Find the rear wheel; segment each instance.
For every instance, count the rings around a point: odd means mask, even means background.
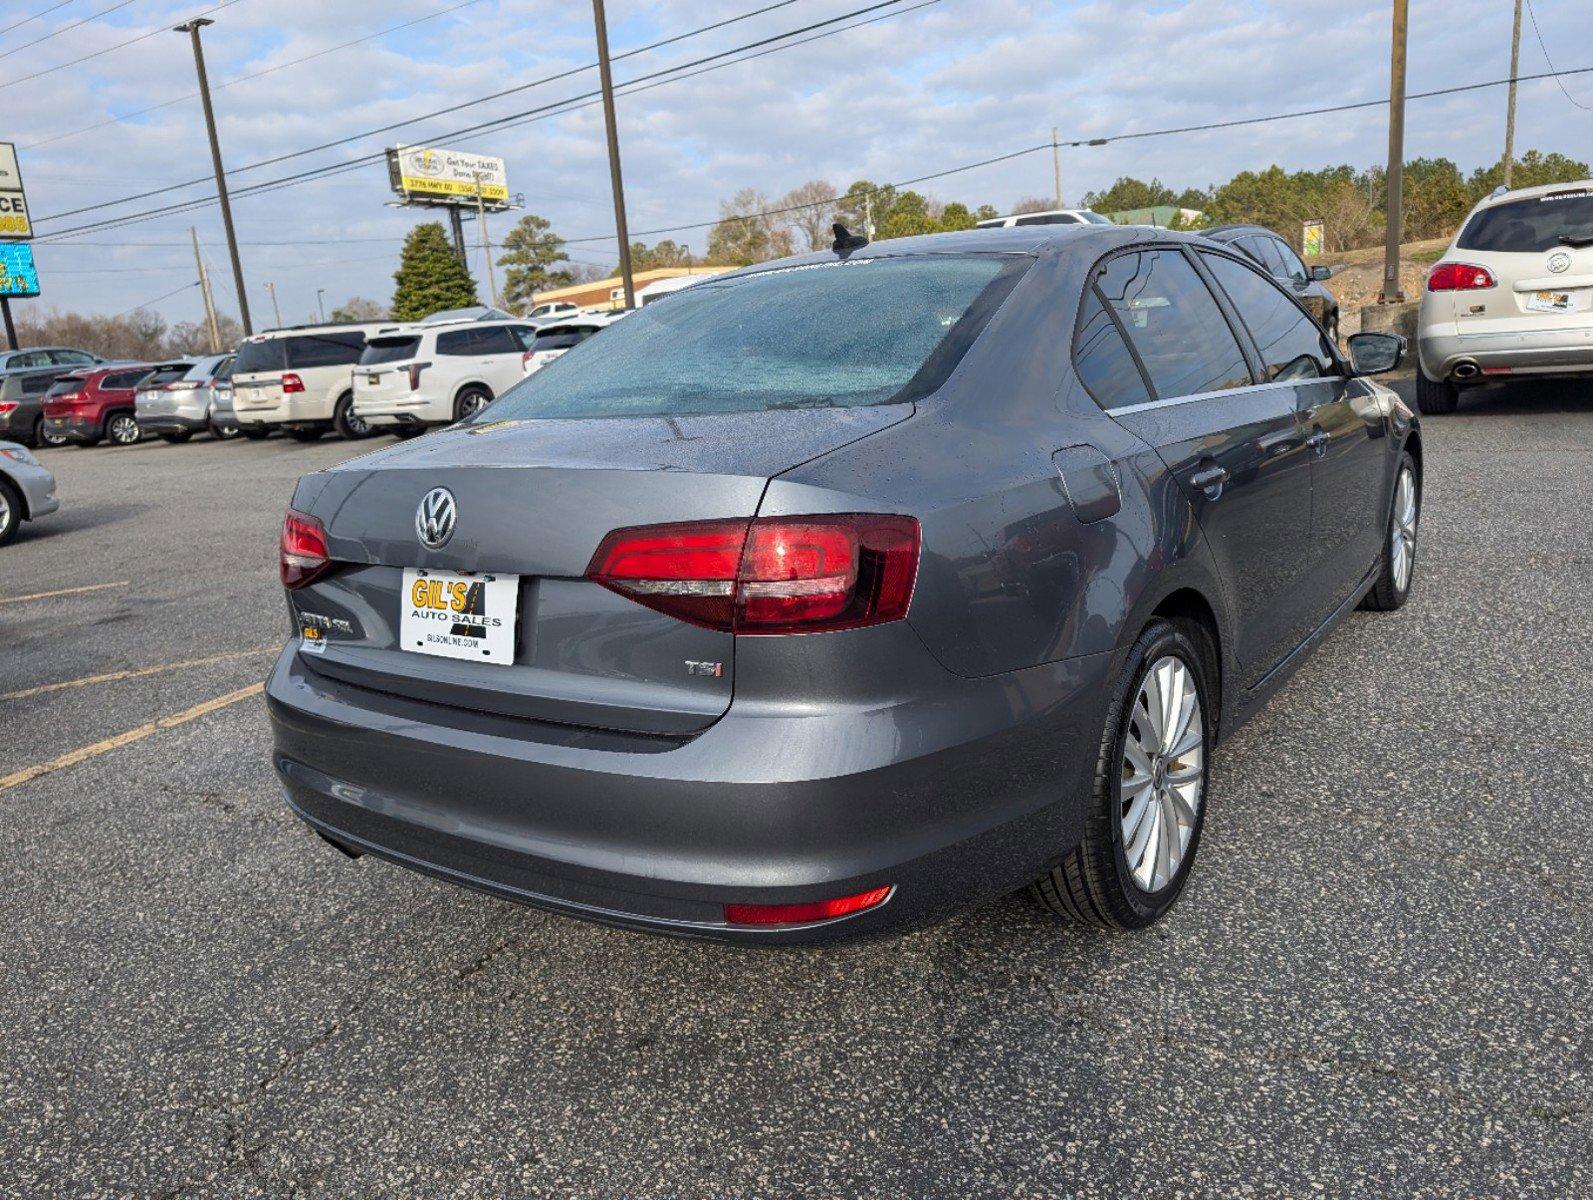
[[[1422,414],[1439,415],[1453,413],[1458,406],[1459,390],[1455,384],[1446,380],[1433,380],[1426,375],[1425,370],[1418,365],[1416,385],[1417,407]]]
[[[112,444],[122,446],[135,444],[140,440],[142,432],[135,414],[128,412],[118,412],[111,415],[105,423],[105,436]]]
[[[1420,492],[1419,479],[1411,456],[1405,452],[1401,458],[1382,554],[1378,580],[1363,602],[1361,607],[1376,611],[1390,611],[1402,607],[1408,598],[1413,578],[1420,510]]]
[[[193,436],[192,432],[187,430],[180,430],[159,435],[163,440],[171,444],[180,444],[188,442]]]
[[[20,494],[14,486],[7,480],[0,478],[0,546],[11,540],[20,524],[23,508]]]
[[[340,436],[347,440],[357,440],[371,435],[372,429],[368,422],[353,409],[353,392],[346,392],[338,399],[334,412],[333,425]]]
[[[454,420],[459,421],[472,416],[490,403],[493,397],[486,389],[472,384],[462,389],[456,397],[454,407]]]
[[[63,435],[47,433],[42,415],[35,423],[34,432],[34,446],[59,447],[65,445],[67,440]]]
[[[1157,619],[1150,624],[1131,647],[1108,714],[1080,846],[1033,885],[1040,900],[1057,913],[1110,929],[1142,929],[1159,919],[1176,902],[1195,857],[1204,821],[1209,752],[1215,727],[1208,681],[1217,669],[1203,632],[1197,626]]]
[[[232,425],[225,426],[210,422],[208,429],[212,438],[218,440],[231,440],[239,436],[242,431],[239,427]]]

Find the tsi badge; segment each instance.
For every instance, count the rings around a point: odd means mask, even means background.
[[[722,677],[723,671],[723,662],[698,661],[686,660],[684,664],[689,675],[705,677]]]
[[[428,492],[421,501],[416,514],[415,525],[418,538],[425,547],[432,549],[440,549],[448,542],[454,531],[457,519],[457,508],[454,496],[447,488],[437,487]]]

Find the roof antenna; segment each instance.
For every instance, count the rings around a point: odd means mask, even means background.
[[[831,247],[834,252],[843,259],[848,258],[851,253],[868,245],[869,239],[861,235],[852,234],[843,224],[836,222],[833,226],[834,240]]]

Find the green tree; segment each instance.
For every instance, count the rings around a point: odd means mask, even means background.
[[[388,318],[388,312],[379,302],[363,297],[355,295],[333,309],[329,317],[333,322],[377,321]]]
[[[976,222],[981,221],[994,219],[1001,215],[993,205],[986,203],[975,209],[973,215]]]
[[[1577,181],[1590,177],[1589,165],[1556,152],[1545,154],[1533,148],[1516,161],[1512,176],[1512,188],[1520,188]],[[1475,171],[1468,181],[1473,200],[1481,199],[1503,184],[1503,163],[1495,163]]]
[[[391,309],[392,318],[399,321],[418,320],[442,310],[470,306],[478,303],[476,284],[465,265],[457,258],[441,223],[428,221],[413,228],[405,239],[399,268],[394,276],[396,287]]]
[[[640,241],[632,243],[631,252],[632,270],[636,272],[660,268],[691,266],[693,258],[689,248],[669,239],[665,239],[650,247]],[[616,265],[615,275],[619,271]]]
[[[915,191],[906,191],[897,196],[894,203],[883,216],[876,215],[877,231],[877,240],[882,240],[933,233],[941,227],[931,214],[928,199]]]
[[[1180,197],[1158,179],[1152,179],[1149,183],[1133,177],[1120,177],[1108,188],[1100,192],[1088,192],[1083,199],[1087,208],[1104,214],[1174,204],[1179,201]]]
[[[502,291],[503,300],[512,310],[528,307],[537,292],[566,285],[574,281],[571,271],[557,267],[565,260],[563,240],[551,232],[551,222],[540,216],[528,213],[520,219],[504,239],[503,246],[504,253],[496,262],[507,270]]]
[[[764,193],[752,188],[745,188],[720,204],[721,219],[710,232],[707,249],[709,261],[730,265],[746,265],[792,254],[793,242],[790,229],[777,217],[764,215],[773,207]]]
[[[945,205],[941,212],[939,225],[942,230],[951,231],[971,229],[975,227],[977,221],[974,213],[971,213],[966,205],[960,202],[952,202]]]
[[[897,191],[889,185],[880,186],[864,179],[853,182],[835,204],[834,220],[844,225],[854,234],[865,234],[872,223],[877,235],[885,215],[896,205]],[[872,213],[872,222],[868,219]]]
[[[1443,158],[1420,158],[1405,163],[1403,176],[1405,199],[1403,225],[1406,240],[1419,240],[1450,235],[1456,230],[1474,202],[1458,167],[1452,161]]]

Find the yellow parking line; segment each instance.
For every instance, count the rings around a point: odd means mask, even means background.
[[[170,716],[145,724],[103,740],[71,751],[45,763],[34,765],[0,778],[0,793],[44,775],[54,772],[143,739],[163,729],[175,727],[222,708],[263,693],[263,683],[256,683],[212,699]]]
[[[145,667],[120,670],[72,680],[37,686],[0,695],[0,703],[100,683],[140,678],[172,671],[276,652],[281,647],[271,646],[225,653]]]
[[[118,581],[17,596],[7,597],[0,597],[0,605],[24,602],[77,594],[127,586],[129,581]]]

